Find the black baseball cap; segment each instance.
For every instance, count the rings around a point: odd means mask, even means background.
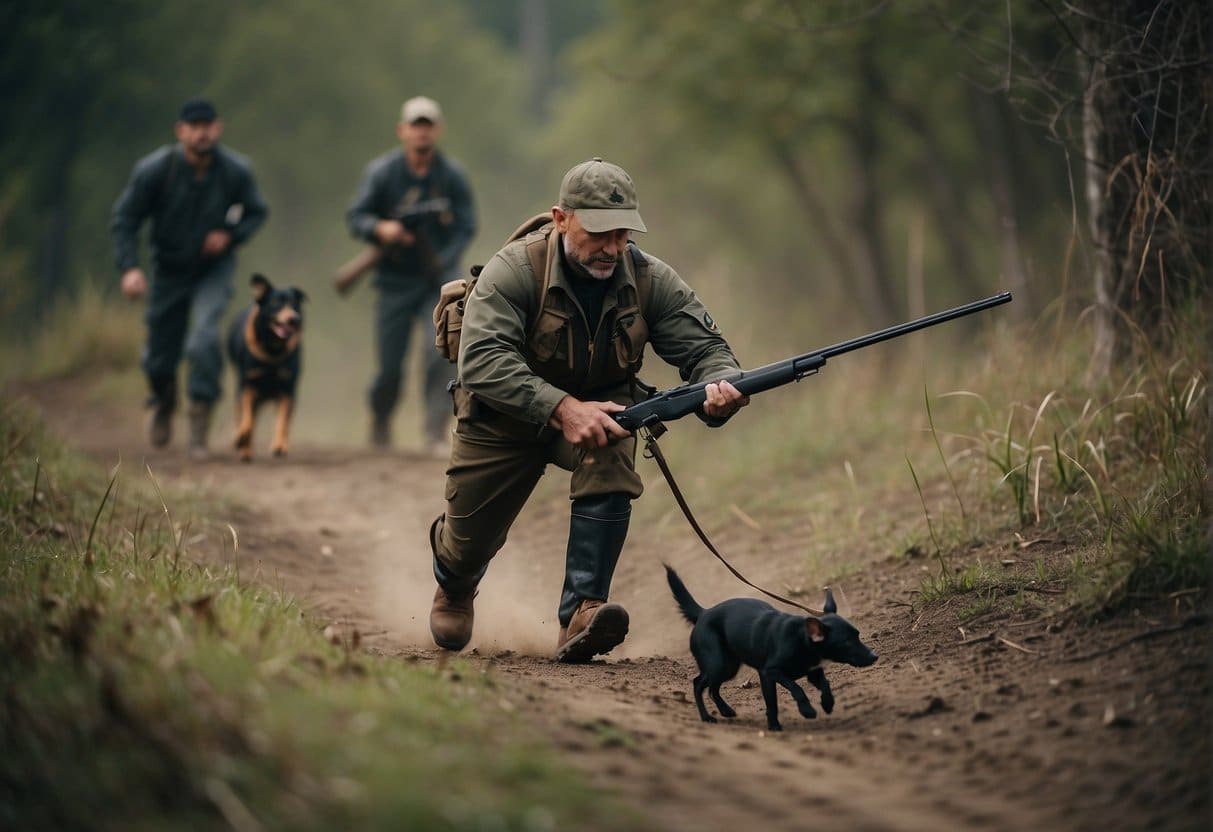
[[[201,97],[194,97],[184,102],[179,115],[179,120],[187,123],[215,121],[218,117],[215,107],[209,100]]]

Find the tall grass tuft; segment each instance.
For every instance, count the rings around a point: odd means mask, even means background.
[[[1169,354],[1143,348],[1136,363],[1120,367],[1116,378],[1092,384],[1073,371],[1073,355],[1084,348],[1078,333],[1058,351],[1039,350],[1030,360],[1030,374],[1008,381],[1003,377],[984,379],[985,392],[961,391],[944,396],[979,402],[981,414],[951,436],[961,446],[957,456],[977,471],[985,470],[994,500],[1009,507],[1014,525],[1093,541],[1089,580],[1073,590],[1075,608],[1094,614],[1117,609],[1130,599],[1207,586],[1210,570],[1207,544],[1209,429],[1207,359],[1199,337],[1204,325],[1196,323],[1188,343]],[[933,432],[936,417],[927,407]]]

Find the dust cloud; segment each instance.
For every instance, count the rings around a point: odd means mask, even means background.
[[[542,541],[528,538],[508,541],[490,565],[476,598],[474,635],[467,649],[490,655],[506,651],[529,656],[553,655],[559,632],[557,609],[563,579],[564,537],[548,533]],[[384,529],[368,554],[369,573],[373,586],[377,619],[391,630],[394,638],[426,650],[434,647],[428,626],[428,616],[435,589],[427,532],[433,516],[399,516],[391,529]],[[628,639],[610,655],[610,661],[686,653],[689,625],[677,615],[659,560],[641,547],[628,547],[623,553],[610,599],[627,608],[631,621]]]

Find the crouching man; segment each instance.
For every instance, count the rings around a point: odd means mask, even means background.
[[[642,481],[634,469],[636,439],[611,417],[644,395],[636,379],[646,343],[689,382],[711,381],[701,417],[710,425],[720,425],[749,400],[724,379],[739,372],[738,363],[710,314],[673,269],[630,243],[631,231],[645,231],[632,178],[621,168],[596,157],[571,169],[564,177],[551,223],[503,247],[485,266],[465,307],[456,380],[452,390],[456,422],[445,487],[446,511],[431,524],[430,537],[437,588],[430,617],[432,637],[441,648],[460,651],[471,639],[476,588],[548,463],[570,471],[571,516],[563,587],[558,606],[559,633],[556,656],[562,662],[583,662],[618,647],[628,632],[628,612],[608,600],[612,577],[626,539],[632,500],[642,494]]]

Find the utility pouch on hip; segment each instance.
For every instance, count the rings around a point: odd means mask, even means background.
[[[462,278],[447,282],[441,287],[439,299],[433,313],[433,321],[435,329],[435,346],[438,352],[449,361],[456,362],[458,358],[466,297],[470,295],[471,289],[475,282],[474,276],[472,282]]]

